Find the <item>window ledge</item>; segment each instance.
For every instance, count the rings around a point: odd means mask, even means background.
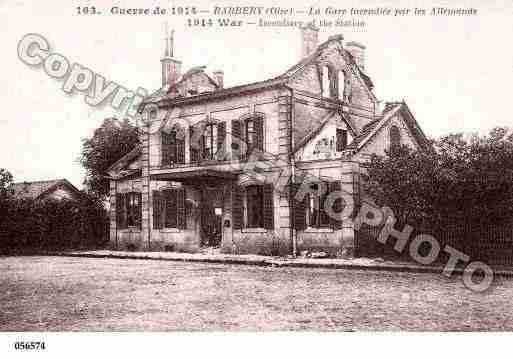
[[[304,230],[305,233],[330,233],[335,231],[331,228],[313,228],[311,227]]]
[[[140,233],[141,231],[141,229],[137,228],[133,227],[135,228],[126,228],[118,229],[118,232],[127,233]]]
[[[164,233],[177,233],[181,231],[180,229],[176,228],[164,228],[159,230],[161,231],[159,232]]]
[[[266,233],[267,231],[267,229],[263,228],[243,228],[242,231],[242,233]]]

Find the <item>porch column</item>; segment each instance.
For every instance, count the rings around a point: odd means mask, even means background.
[[[149,157],[149,127],[143,127],[141,137],[141,206],[142,210],[141,225],[141,249],[151,249],[150,205],[149,207],[150,198]]]
[[[185,164],[190,163],[190,127],[186,127],[184,141],[185,150],[184,148],[185,160]]]
[[[117,250],[117,229],[116,216],[117,218],[116,209],[116,183],[114,180],[110,180],[109,183],[110,188],[109,195],[109,222],[110,226],[109,229],[110,233],[109,234],[109,248],[112,249]]]
[[[358,177],[359,179],[357,164],[349,161],[342,164],[341,172],[341,190],[345,193],[349,194],[353,199],[354,205],[357,206],[357,201],[355,187],[355,183]],[[355,249],[355,241],[354,224],[352,218],[347,218],[342,220],[342,247],[343,255],[349,257],[353,257]]]

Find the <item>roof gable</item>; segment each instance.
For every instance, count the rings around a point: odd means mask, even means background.
[[[231,96],[238,93],[244,93],[256,91],[276,86],[288,85],[303,73],[308,67],[317,66],[319,58],[328,48],[336,48],[348,63],[352,73],[361,83],[370,98],[375,101],[376,99],[372,91],[374,86],[370,78],[359,68],[351,54],[343,49],[342,41],[344,37],[341,35],[330,36],[328,40],[318,46],[317,50],[291,67],[283,73],[275,77],[261,81],[232,87],[220,88],[214,80],[204,72],[205,66],[196,67],[189,70],[171,86],[167,85],[159,89],[149,96],[144,99],[140,106],[141,109],[145,104],[155,102],[165,102],[169,104],[193,103],[227,96]],[[202,74],[207,77],[209,82],[217,87],[209,92],[193,94],[180,93],[178,89],[180,85],[184,83],[194,76],[195,75]],[[174,92],[173,96],[169,94]]]
[[[386,104],[385,109],[380,117],[366,125],[361,132],[347,148],[351,150],[355,153],[362,151],[366,146],[371,144],[384,127],[387,126],[398,114],[408,131],[409,134],[419,149],[426,149],[429,144],[427,139],[405,102],[393,102]]]
[[[329,124],[334,124],[341,123],[345,124],[347,128],[352,136],[356,136],[356,131],[353,125],[341,112],[333,110],[328,113],[324,118],[319,125],[306,135],[294,148],[293,153],[298,151],[305,146],[321,133],[324,128]]]
[[[318,46],[317,50],[287,70],[284,75],[293,88],[295,81],[300,88],[301,86],[301,77],[308,76],[311,83],[314,71],[315,73],[317,85],[309,84],[310,86],[319,87],[314,90],[309,92],[321,92],[321,80],[320,65],[327,64],[335,68],[342,69],[349,75],[353,83],[351,87],[358,87],[364,90],[371,101],[378,101],[372,91],[374,86],[369,76],[365,74],[361,68],[357,64],[354,58],[350,52],[344,49],[342,42],[344,36],[340,35],[336,35],[331,37],[325,42]],[[359,82],[358,86],[354,85],[354,81]],[[309,71],[313,74],[308,75]],[[303,87],[303,90],[309,90]]]
[[[118,178],[123,177],[134,174],[140,172],[140,165],[139,161],[141,153],[141,149],[140,145],[138,145],[132,149],[132,150],[122,157],[108,168],[106,172],[110,177],[114,177]]]
[[[25,199],[42,199],[49,195],[60,188],[64,189],[70,193],[71,198],[78,198],[82,193],[72,184],[68,180],[64,179],[56,179],[54,180],[41,181],[29,182],[24,182],[14,183],[12,187],[15,197]]]

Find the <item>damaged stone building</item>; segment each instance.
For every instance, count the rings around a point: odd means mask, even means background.
[[[386,103],[381,110],[373,90],[373,84],[365,69],[366,47],[354,41],[345,42],[342,35],[331,36],[325,43],[318,44],[318,29],[309,25],[301,29],[302,53],[298,63],[277,77],[234,87],[224,87],[223,71],[214,71],[210,76],[204,67],[198,67],[182,72],[182,63],[174,56],[172,35],[166,39],[165,55],[162,59],[162,87],[141,104],[141,116],[144,121],[140,144],[109,168],[111,212],[110,240],[112,248],[123,250],[181,251],[195,252],[204,247],[218,247],[223,253],[281,255],[295,254],[305,250],[324,251],[333,255],[353,255],[355,232],[351,219],[336,220],[324,214],[323,205],[327,193],[339,189],[351,195],[356,206],[364,199],[360,183],[362,167],[373,153],[382,154],[393,145],[406,144],[418,149],[426,146],[426,138],[405,102]],[[294,195],[300,181],[307,174],[318,179],[319,185],[328,191],[313,191],[299,201]],[[265,157],[268,164],[255,176],[247,172],[248,163],[260,159],[249,155],[253,149]],[[277,190],[275,184],[276,174],[285,170],[292,175],[284,190]]]

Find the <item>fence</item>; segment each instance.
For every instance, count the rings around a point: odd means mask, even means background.
[[[470,256],[470,260],[480,260],[489,264],[506,265],[513,265],[513,223],[490,224],[471,222],[463,222],[461,223],[450,223],[445,226],[441,225],[437,228],[415,228],[403,252],[399,253],[394,250],[396,240],[391,235],[384,245],[377,240],[382,227],[371,227],[364,224],[356,234],[355,252],[358,257],[379,257],[390,259],[411,260],[408,248],[411,241],[418,233],[432,234],[438,240],[442,249],[438,261],[446,261],[449,255],[442,250],[446,244]],[[419,249],[421,256],[430,250],[427,243],[425,247]],[[396,224],[394,228],[402,231],[403,225]]]

